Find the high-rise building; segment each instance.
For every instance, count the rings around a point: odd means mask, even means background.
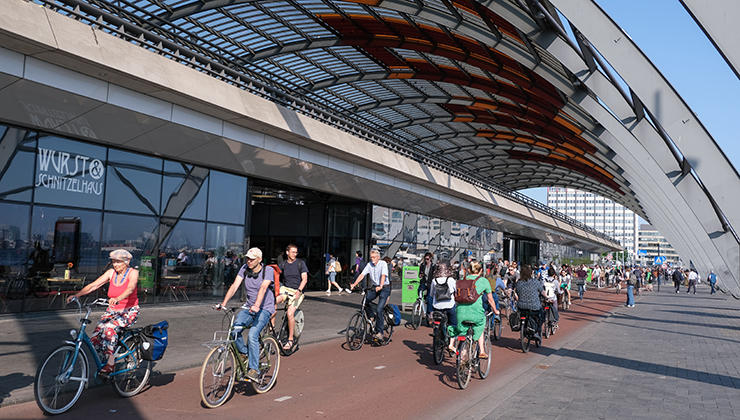
[[[569,188],[548,187],[547,205],[564,214],[619,240],[626,251],[636,261],[638,245],[638,217],[635,213],[621,205],[603,197],[591,193]]]
[[[666,257],[666,263],[676,263],[679,259],[678,253],[675,250],[668,242],[652,225],[646,224],[641,224],[639,228],[638,244],[639,250],[645,251],[645,253],[640,255],[641,259],[644,258],[646,263],[650,264],[654,262],[656,256]]]

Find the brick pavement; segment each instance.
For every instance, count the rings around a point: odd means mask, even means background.
[[[663,287],[661,292],[645,293],[636,299],[635,308],[618,307],[609,316],[571,339],[559,349],[549,354],[533,354],[529,367],[495,381],[488,396],[460,414],[457,418],[516,419],[723,419],[740,417],[740,303],[728,295],[718,294],[710,297],[708,285],[697,286],[697,294],[675,294],[671,287]]]

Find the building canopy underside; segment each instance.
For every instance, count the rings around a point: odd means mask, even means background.
[[[370,141],[471,182],[508,192],[534,187],[563,186],[592,192],[628,207],[660,229],[686,260],[690,260],[701,270],[715,269],[734,296],[740,296],[737,237],[725,212],[735,199],[721,189],[740,185],[738,175],[700,123],[635,45],[595,4],[589,1],[483,0],[37,0],[47,6],[220,79],[320,119]],[[651,94],[665,89],[663,113],[655,115]],[[698,161],[694,156],[710,147],[709,161]],[[720,176],[699,178],[720,167]],[[681,127],[673,120],[688,115]]]

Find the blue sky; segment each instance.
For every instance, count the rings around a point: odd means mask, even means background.
[[[736,169],[740,164],[740,152],[739,131],[735,124],[738,118],[740,91],[740,82],[698,26],[678,0],[595,0],[630,37],[663,74],[699,118]],[[529,196],[546,204],[546,188],[538,188],[521,191]]]

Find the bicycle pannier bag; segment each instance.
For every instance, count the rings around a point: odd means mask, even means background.
[[[452,299],[452,294],[448,282],[447,278],[444,283],[440,284],[435,281],[434,280],[435,300],[438,302],[448,301]]]
[[[388,317],[393,323],[394,326],[399,326],[401,322],[401,315],[399,307],[396,305],[391,304],[387,304],[384,309]]]
[[[168,321],[163,321],[157,324],[152,324],[143,328],[140,337],[142,341],[141,350],[141,355],[144,360],[156,361],[161,359],[167,347],[168,341]]]
[[[475,286],[476,281],[482,276],[478,276],[477,278],[472,280],[466,279],[457,281],[456,286],[455,301],[460,304],[470,304],[475,302],[480,296]]]
[[[520,323],[520,313],[517,311],[515,311],[509,315],[509,321],[510,327],[513,332],[518,332],[520,329],[521,324]]]

